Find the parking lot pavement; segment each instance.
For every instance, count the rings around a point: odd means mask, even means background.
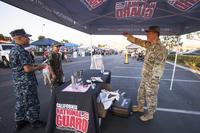
[[[163,76],[160,83],[160,87],[158,97],[158,105],[157,112],[155,116],[154,120],[146,123],[142,123],[139,119],[140,114],[134,113],[128,118],[123,118],[112,115],[111,112],[108,112],[107,117],[102,120],[101,129],[103,133],[131,133],[138,132],[145,133],[143,132],[154,133],[175,133],[179,132],[184,133],[200,133],[199,122],[200,124],[200,96],[199,98],[200,90],[199,88],[200,84],[200,79],[193,73],[189,71],[185,70],[181,68],[177,68],[175,73],[175,77],[172,90],[169,90],[171,81],[173,66],[169,64],[166,64],[166,68]],[[137,91],[141,78],[141,74],[142,62],[130,59],[128,64],[124,64],[124,58],[120,56],[117,55],[113,56],[104,56],[105,69],[110,69],[112,74],[111,78],[113,90],[118,90],[126,92],[126,96],[131,98],[134,104],[136,104]],[[13,93],[11,73],[10,69],[0,68],[0,92],[0,133],[12,133],[14,129],[14,109],[15,99]],[[41,73],[37,72],[37,77],[39,84],[38,92],[40,100],[41,106],[41,119],[45,121],[47,120],[48,113],[48,107],[50,99],[50,92],[48,87],[44,86]],[[90,57],[85,57],[83,58],[76,58],[73,62],[67,63],[63,63],[63,67],[65,75],[67,80],[69,80],[72,73],[78,70],[84,69],[88,69],[90,66]],[[19,133],[44,133],[45,129],[43,128],[35,130],[32,130],[28,127],[24,129]]]

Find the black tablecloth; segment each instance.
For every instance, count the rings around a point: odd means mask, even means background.
[[[62,92],[63,89],[68,86],[71,82],[68,82],[53,91],[50,106],[48,121],[47,122],[46,133],[73,133],[77,131],[77,132],[84,133],[100,133],[99,121],[98,117],[96,100],[98,95],[101,91],[102,85],[101,83],[97,83],[95,89],[89,88],[89,90],[88,91],[84,93],[80,92]],[[109,71],[109,75],[105,75],[101,74],[99,70],[84,70],[83,73],[83,77],[84,81],[91,78],[93,76],[101,76],[104,82],[109,83],[110,83],[110,80],[111,74]]]

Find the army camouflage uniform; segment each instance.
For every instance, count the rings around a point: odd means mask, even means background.
[[[33,61],[29,52],[25,50],[22,46],[18,45],[15,46],[15,47],[11,49],[11,51],[9,55],[10,60],[10,64],[12,71],[12,75],[14,86],[16,99],[15,112],[15,121],[18,122],[16,121],[26,120],[30,122],[33,122],[39,119],[40,108],[38,96],[37,91],[37,85],[38,85],[36,77],[34,72],[30,72],[28,73],[24,72],[23,67],[26,64],[31,66],[33,65]]]
[[[139,106],[144,107],[145,102],[146,100],[148,111],[148,113],[153,115],[155,113],[157,105],[157,96],[159,87],[159,83],[164,71],[165,63],[167,56],[167,50],[165,46],[161,44],[159,40],[154,44],[149,42],[150,41],[146,41],[133,37],[134,36],[130,36],[126,39],[129,40],[131,42],[146,48],[146,55],[145,55],[143,67],[142,72],[142,77],[138,91],[137,101]]]
[[[48,64],[51,66],[52,70],[56,76],[56,80],[53,82],[52,83],[52,88],[54,88],[60,86],[63,82],[62,78],[63,78],[62,62],[62,59],[61,54],[52,52],[50,52],[48,59]]]

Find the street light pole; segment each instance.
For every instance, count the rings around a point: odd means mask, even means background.
[[[45,24],[42,24],[42,35],[44,35],[44,28]]]

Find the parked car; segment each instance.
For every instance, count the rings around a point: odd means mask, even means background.
[[[0,63],[4,63],[2,64],[6,67],[9,67],[9,54],[12,47],[14,47],[14,44],[7,43],[9,44],[5,43],[4,44],[0,44]]]
[[[141,52],[138,53],[137,61],[143,61],[144,59],[144,54]]]
[[[200,50],[193,50],[191,51],[189,51],[182,54],[184,55],[191,55],[200,56]]]

